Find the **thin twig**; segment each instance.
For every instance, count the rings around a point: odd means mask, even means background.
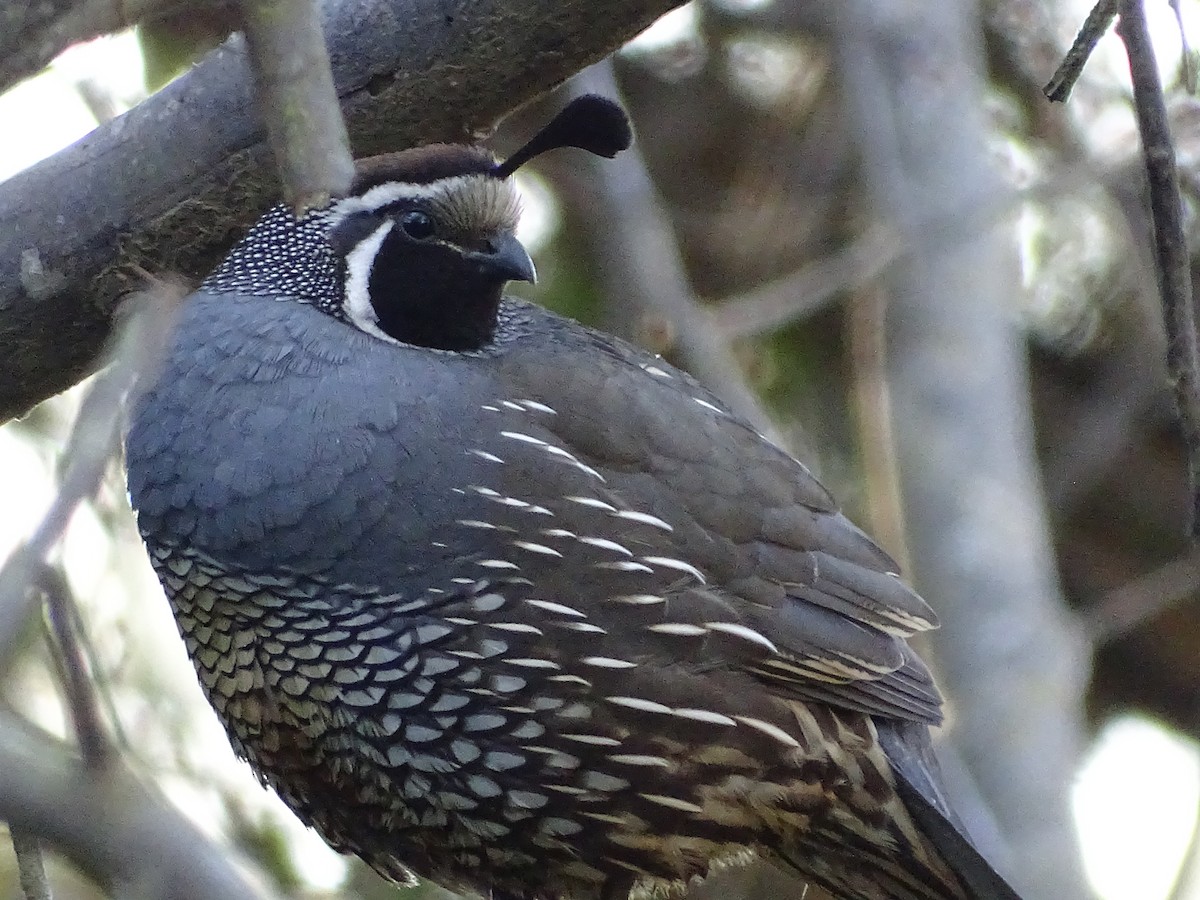
[[[33,534],[0,568],[0,673],[5,669],[38,602],[38,593],[31,589],[50,554],[60,542],[78,506],[95,493],[119,443],[123,403],[142,372],[156,365],[174,318],[172,311],[182,289],[161,283],[155,288],[131,296],[123,328],[118,330],[111,355],[114,363],[97,379],[83,401],[64,453],[66,464],[58,494]]]
[[[847,318],[855,416],[857,423],[869,512],[870,532],[899,565],[901,571],[912,571],[905,533],[903,503],[899,478],[890,394],[886,378],[887,352],[885,321],[888,299],[887,289],[882,284],[874,284],[857,291],[847,309]]]
[[[1094,646],[1098,649],[1123,637],[1162,612],[1194,597],[1200,589],[1200,547],[1137,577],[1106,594],[1086,615],[1085,623]]]
[[[348,191],[354,174],[354,164],[315,0],[240,0],[244,28],[254,72],[261,114],[264,119],[281,178],[284,198],[299,213],[327,202],[331,196],[342,196]]]
[[[1051,79],[1043,88],[1043,92],[1050,101],[1065,102],[1082,72],[1087,61],[1101,37],[1105,34],[1116,17],[1122,0],[1098,0],[1086,19],[1071,47]]]
[[[1141,0],[1122,0],[1117,32],[1125,44],[1130,63],[1135,108],[1147,172],[1160,290],[1162,296],[1167,340],[1167,367],[1174,389],[1181,430],[1188,458],[1192,495],[1190,531],[1194,539],[1200,535],[1200,352],[1197,347],[1191,280],[1191,260],[1184,232],[1180,188],[1166,105]]]
[[[881,227],[869,230],[840,251],[806,264],[799,270],[739,295],[726,298],[712,310],[711,316],[728,340],[759,336],[808,317],[824,308],[844,291],[867,286],[901,256],[903,249],[898,238]]]
[[[65,577],[57,567],[43,566],[36,580],[38,587],[45,597],[48,621],[62,671],[63,687],[84,765],[93,768],[102,767],[111,758],[112,748],[97,704],[97,700],[87,661],[81,645],[78,627],[77,606]]]
[[[11,828],[10,836],[17,862],[21,889],[25,900],[51,900],[52,896],[45,868],[43,855],[40,843],[37,837],[20,828]]]

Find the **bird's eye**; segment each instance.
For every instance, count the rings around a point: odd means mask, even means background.
[[[419,240],[427,239],[433,236],[435,232],[434,222],[428,214],[413,209],[403,214],[399,221],[402,228],[409,236]]]

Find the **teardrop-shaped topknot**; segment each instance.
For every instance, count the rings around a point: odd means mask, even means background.
[[[502,163],[497,164],[492,173],[499,178],[507,177],[529,160],[549,150],[561,147],[574,147],[608,158],[629,147],[632,141],[632,132],[628,117],[620,105],[611,99],[595,94],[586,94],[572,100],[548,123],[523,146]]]

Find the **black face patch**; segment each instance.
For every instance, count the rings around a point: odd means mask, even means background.
[[[336,255],[345,258],[360,243],[381,226],[388,218],[375,210],[348,215],[336,223],[329,232],[328,237],[329,243]]]

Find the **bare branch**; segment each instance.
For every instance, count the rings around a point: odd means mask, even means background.
[[[173,307],[182,292],[161,287],[132,298],[125,325],[113,347],[114,364],[96,382],[83,401],[64,454],[67,468],[54,502],[29,540],[12,554],[0,570],[0,672],[4,669],[40,596],[32,589],[53,549],[59,544],[77,507],[94,494],[119,443],[124,401],[140,375],[153,367],[160,357],[173,319]]]
[[[228,0],[74,0],[48,0],[48,2],[8,3],[0,5],[0,91],[38,72],[70,45],[129,27],[139,22],[159,20],[184,11],[194,16],[199,9],[216,10],[228,6]]]
[[[101,768],[106,764],[113,750],[105,729],[79,636],[77,606],[65,577],[59,569],[44,565],[36,578],[37,585],[45,599],[50,630],[61,671],[62,685],[73,726],[84,763],[90,768]]]
[[[736,296],[725,298],[710,314],[729,339],[758,336],[803,319],[825,308],[844,291],[864,288],[879,278],[882,272],[902,254],[901,241],[894,235],[886,234],[883,228],[876,228],[859,237],[846,247],[835,253],[807,264],[797,271]]]
[[[8,821],[14,830],[37,835],[45,844],[55,846],[104,887],[120,888],[124,896],[153,900],[266,900],[262,891],[253,889],[227,858],[228,851],[217,848],[200,831],[156,791],[144,785],[114,756],[104,768],[87,768],[61,743],[10,713],[0,712],[0,820]]]
[[[979,11],[975,4],[925,4],[856,0],[840,5],[834,43],[871,200],[878,215],[904,237],[906,254],[885,273],[889,289],[887,365],[913,575],[944,624],[933,638],[938,675],[955,709],[952,738],[1013,851],[1012,881],[1031,899],[1087,897],[1073,834],[1068,797],[1081,747],[1086,648],[1069,621],[1059,592],[1050,532],[1039,488],[1023,342],[1011,321],[1009,292],[1019,283],[1014,252],[995,228],[976,229],[978,210],[1002,205],[1007,198],[991,161],[983,113]],[[962,222],[957,240],[945,242],[929,222]]]
[[[1081,74],[1086,63],[1099,40],[1107,31],[1116,17],[1122,0],[1099,0],[1090,12],[1071,47],[1051,79],[1043,88],[1043,92],[1050,101],[1065,102]]]
[[[25,900],[51,900],[52,896],[45,869],[41,846],[37,838],[21,829],[10,829],[10,836],[17,862],[21,889]]]
[[[258,107],[266,124],[270,143],[280,172],[284,199],[300,214],[348,191],[354,172],[354,164],[330,66],[315,0],[241,0],[244,29],[258,92]]]
[[[1167,338],[1167,367],[1175,392],[1176,405],[1188,461],[1192,494],[1191,521],[1187,524],[1194,541],[1200,537],[1200,352],[1198,348],[1191,282],[1191,261],[1183,226],[1182,202],[1167,110],[1141,0],[1122,0],[1117,32],[1125,44],[1129,59],[1136,114],[1148,180],[1159,286],[1162,297]]]
[[[1165,610],[1191,600],[1200,590],[1200,547],[1128,582],[1106,594],[1087,614],[1087,625],[1093,641],[1098,648],[1124,637]]]
[[[244,41],[233,38],[185,76],[74,145],[0,186],[0,337],[0,422],[70,385],[93,368],[119,296],[136,284],[135,268],[197,277],[209,271],[228,247],[279,196],[271,162],[254,109]],[[609,53],[683,0],[500,0],[466,4],[459,0],[342,0],[325,6],[324,26],[336,86],[356,154],[367,155],[436,140],[473,140],[504,114]]]

